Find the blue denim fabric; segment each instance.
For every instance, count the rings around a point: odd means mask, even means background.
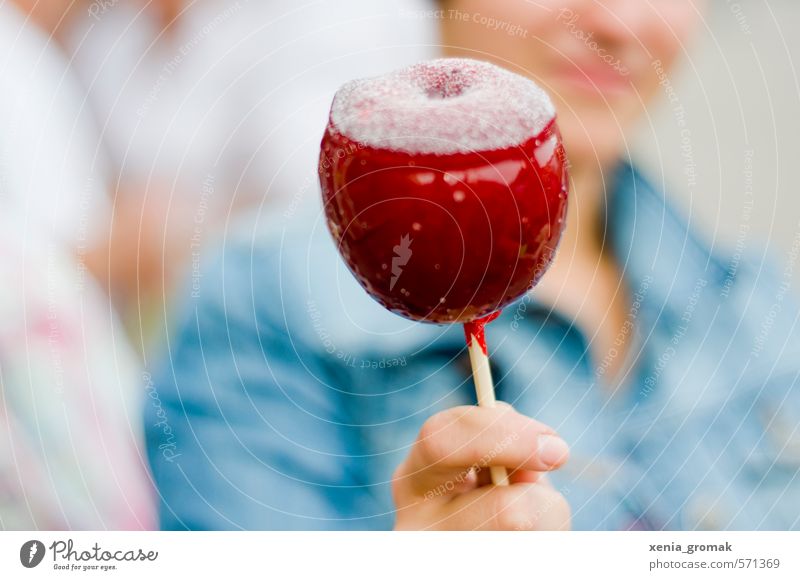
[[[711,250],[659,191],[625,163],[617,173],[606,206],[606,239],[622,268],[632,302],[626,327],[632,336],[631,369],[616,391],[605,380],[606,360],[593,360],[589,338],[567,318],[524,297],[486,330],[499,398],[556,429],[572,447],[571,460],[551,478],[571,504],[574,529],[800,529],[800,419],[798,307],[788,286],[798,253],[790,254],[776,270],[757,252],[727,256]],[[301,228],[274,222],[270,234],[229,241],[195,290],[186,292],[181,320],[170,340],[168,355],[155,381],[158,404],[149,405],[146,420],[151,467],[161,496],[161,524],[168,529],[390,529],[394,521],[389,480],[427,417],[450,406],[475,403],[462,329],[414,323],[391,314],[371,300],[345,268],[321,219],[311,218]]]

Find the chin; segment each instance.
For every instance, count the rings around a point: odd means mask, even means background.
[[[622,119],[617,119],[609,115],[607,111],[602,115],[588,113],[579,118],[580,112],[576,112],[572,115],[566,116],[560,115],[563,139],[570,164],[582,168],[590,168],[616,163],[625,148],[625,132],[627,123]]]

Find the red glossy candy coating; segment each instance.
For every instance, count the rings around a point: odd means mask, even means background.
[[[386,308],[408,318],[437,323],[463,323],[485,317],[520,297],[537,282],[551,261],[564,225],[567,199],[567,177],[564,151],[554,118],[549,120],[541,131],[522,142],[501,149],[427,153],[386,148],[342,134],[332,116],[321,145],[320,175],[324,205],[329,227],[347,265],[367,291]]]

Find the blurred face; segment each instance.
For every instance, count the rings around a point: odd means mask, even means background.
[[[182,12],[190,3],[186,0],[138,0],[141,4],[156,12],[159,24],[162,28],[166,28],[172,24],[176,23]]]
[[[490,60],[533,78],[550,93],[557,107],[560,125],[570,159],[576,165],[613,163],[624,150],[626,129],[645,111],[646,104],[661,92],[660,80],[673,63],[683,54],[684,43],[698,22],[705,0],[493,0],[450,0],[441,3],[442,41],[446,53]]]

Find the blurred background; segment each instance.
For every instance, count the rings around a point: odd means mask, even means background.
[[[800,85],[796,61],[800,53],[800,38],[792,33],[793,23],[800,22],[800,4],[789,0],[714,0],[703,30],[695,45],[686,49],[692,51],[672,80],[689,129],[691,150],[688,156],[676,121],[675,104],[664,100],[651,110],[651,118],[644,123],[635,142],[641,149],[636,154],[653,177],[670,176],[666,184],[713,240],[730,245],[770,243],[776,252],[787,252],[800,231],[800,176],[795,169],[795,161],[800,153]],[[750,227],[743,241],[744,225]],[[686,174],[693,161],[695,170]],[[686,180],[674,179],[683,174]]]
[[[0,86],[6,99],[0,120],[0,228],[4,252],[0,272],[11,282],[0,297],[6,327],[0,333],[0,374],[6,399],[4,434],[27,432],[49,411],[49,445],[0,436],[0,527],[152,527],[145,462],[140,451],[141,388],[150,389],[148,366],[165,352],[177,288],[200,287],[207,249],[214,249],[246,219],[277,227],[290,218],[319,212],[316,160],[333,93],[350,78],[375,75],[437,54],[437,16],[428,0],[51,0],[8,0],[0,3]],[[758,251],[766,243],[781,260],[800,242],[800,113],[800,81],[798,75],[800,4],[795,0],[712,0],[710,11],[679,69],[663,79],[664,96],[649,112],[629,142],[632,156],[678,199],[702,233],[728,252]],[[114,398],[92,400],[107,409],[106,422],[85,439],[88,448],[65,450],[60,433],[82,424],[86,391],[66,389],[73,381],[89,389],[112,383]],[[81,454],[116,461],[119,481],[140,482],[139,505],[110,519],[120,500],[106,488],[107,468],[86,475]],[[62,506],[47,469],[62,470],[56,481],[73,483],[74,515]],[[37,490],[41,508],[17,509],[24,487]],[[26,472],[13,460],[29,442],[33,458]],[[105,498],[94,521],[88,507],[100,494]],[[117,424],[129,427],[115,440],[107,435]],[[69,361],[89,361],[80,368],[70,368]],[[74,463],[53,460],[75,454]]]

